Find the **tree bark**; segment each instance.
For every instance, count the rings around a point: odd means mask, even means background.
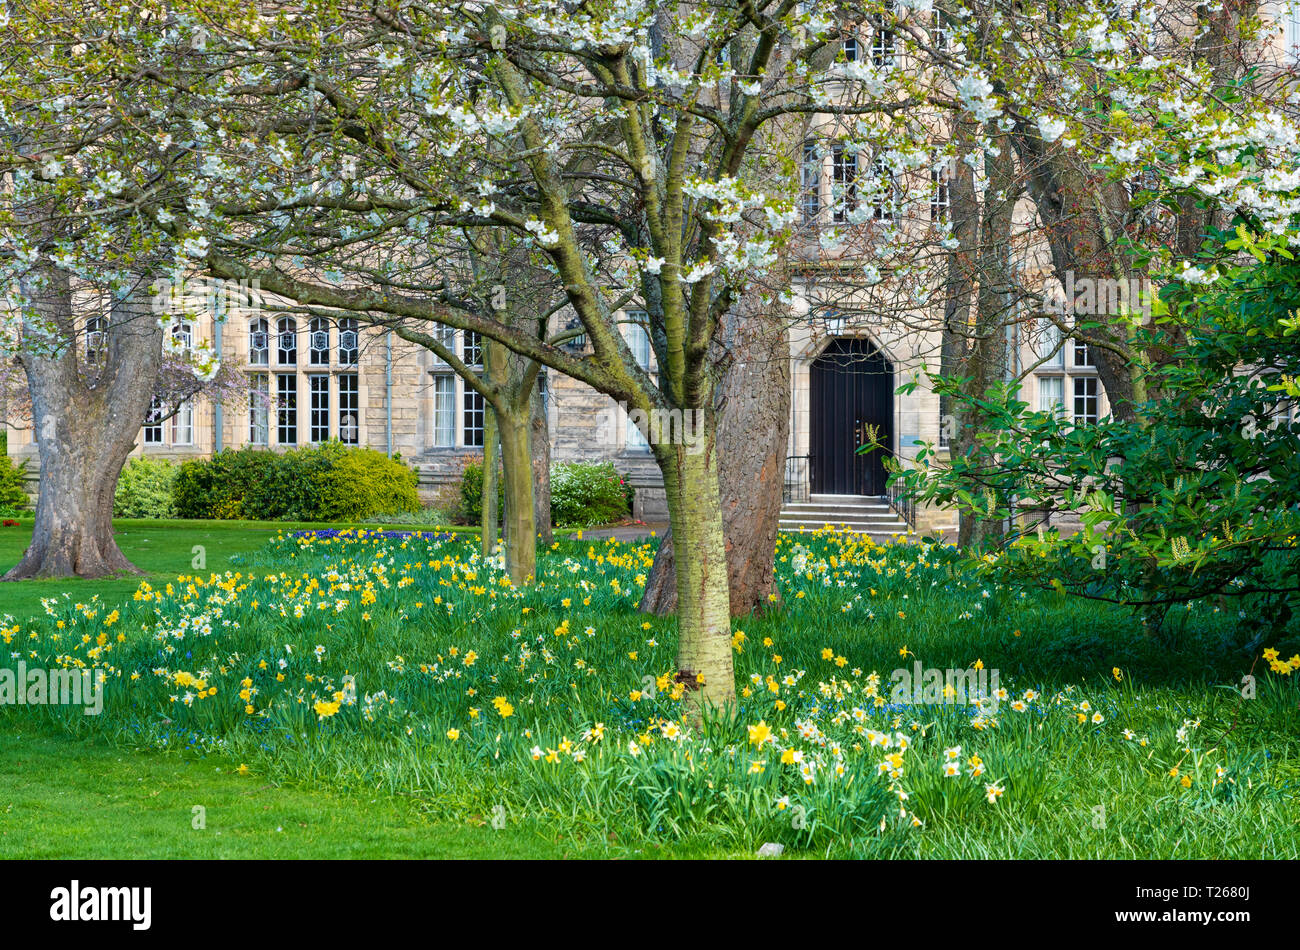
[[[550,478],[551,450],[548,419],[539,385],[534,385],[530,394],[530,447],[533,482],[534,512],[534,529],[542,544],[549,545],[553,542]]]
[[[782,499],[789,434],[790,398],[790,360],[784,325],[778,320],[751,315],[734,321],[730,335],[730,349],[718,358],[729,361],[719,388],[719,410],[717,434],[720,504],[724,525],[731,616],[741,616],[766,609],[775,590],[774,555]],[[670,528],[661,541],[640,605],[641,611],[666,616],[678,608],[674,528]]]
[[[498,485],[497,479],[498,461],[498,430],[496,413],[490,404],[484,404],[484,450],[481,504],[481,552],[484,558],[491,557],[496,547],[498,536],[498,516],[497,507]]]
[[[161,359],[162,332],[142,293],[112,306],[103,349],[94,365],[82,365],[84,335],[77,332],[81,322],[73,312],[71,281],[66,274],[52,269],[45,271],[43,287],[29,289],[40,324],[60,328],[57,350],[43,353],[24,351],[21,358],[31,393],[34,429],[41,465],[32,541],[19,563],[2,578],[7,581],[38,577],[101,577],[122,572],[141,573],[120,550],[113,537],[112,516],[116,484],[150,406]]]
[[[989,388],[1007,380],[1010,356],[1007,331],[1015,317],[1010,256],[1014,211],[1018,194],[1015,189],[1015,167],[1012,149],[1004,146],[998,155],[986,154],[985,161],[988,183],[979,230],[978,248],[976,253],[978,284],[975,303],[975,321],[967,340],[961,368],[966,395],[982,398]],[[989,422],[983,412],[968,404],[958,409],[959,430],[955,454],[980,457],[986,467],[997,466],[999,462],[990,447],[976,439],[976,434],[989,428]],[[958,546],[997,544],[1006,534],[1005,522],[995,515],[982,517],[964,510],[959,517]]]
[[[512,584],[521,585],[531,582],[535,574],[536,564],[536,542],[534,501],[533,454],[530,447],[531,440],[532,418],[530,413],[517,412],[499,417],[498,426],[500,432],[504,495],[504,530],[506,565]]]
[[[656,449],[668,496],[672,530],[680,542],[674,562],[678,607],[677,611],[679,640],[676,679],[686,687],[687,712],[698,722],[704,710],[726,706],[735,702],[734,672],[727,584],[728,561],[718,478],[718,446],[712,430],[702,437],[702,451],[687,451],[687,446],[663,446]],[[705,428],[711,430],[713,419],[708,419]]]
[[[944,321],[941,344],[941,375],[948,377],[956,376],[966,355],[975,284],[975,261],[979,240],[979,205],[975,187],[973,170],[967,162],[960,160],[953,163],[954,169],[950,182],[950,210],[952,234],[958,245],[948,254],[944,304]],[[956,452],[960,418],[952,397],[946,393],[941,396],[941,427],[948,440],[950,452]],[[973,138],[971,120],[959,117],[955,120],[954,139],[960,144],[959,152],[968,151]]]

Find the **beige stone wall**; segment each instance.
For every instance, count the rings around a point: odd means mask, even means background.
[[[252,439],[250,400],[246,397],[236,398],[219,407],[203,397],[194,400],[188,439],[178,417],[163,422],[161,442],[148,442],[143,428],[131,455],[181,459],[208,456],[219,448],[238,448],[261,444],[273,450],[311,444],[311,378],[328,378],[328,438],[339,438],[345,423],[340,409],[341,377],[356,377],[358,410],[356,444],[413,457],[427,447],[429,353],[381,330],[361,328],[356,362],[346,362],[340,352],[340,327],[328,326],[328,361],[312,363],[308,318],[291,316],[271,303],[259,309],[228,313],[220,323],[222,363],[251,375],[265,376],[272,401],[276,400],[278,377],[294,378],[297,390],[296,441],[280,440],[274,405],[268,411],[267,440],[259,444]],[[31,459],[33,469],[38,459],[31,428],[6,426],[10,456]],[[280,361],[274,332],[281,318],[295,320],[296,361]],[[215,345],[219,327],[214,313],[206,310],[187,319],[194,339]],[[272,329],[266,363],[252,362],[250,324],[265,319]],[[391,426],[387,377],[391,365]]]

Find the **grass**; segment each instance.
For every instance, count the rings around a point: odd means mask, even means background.
[[[142,580],[157,584],[189,571],[201,569],[195,566],[196,546],[203,548],[203,570],[226,570],[230,565],[230,557],[252,553],[278,534],[301,530],[366,526],[299,522],[268,522],[199,520],[119,519],[114,522],[116,540],[126,557],[145,573],[93,580],[70,579],[37,579],[17,584],[0,584],[0,615],[29,616],[41,612],[41,599],[71,591],[82,599],[98,594],[105,603],[128,599]],[[17,563],[31,540],[30,515],[21,517],[22,527],[0,528],[0,576]],[[470,526],[449,526],[393,524],[367,526],[376,530],[424,531],[450,533],[477,539],[479,530]],[[572,536],[576,529],[556,528],[556,537]]]
[[[633,838],[576,839],[538,823],[514,822],[496,829],[490,815],[474,816],[462,822],[439,821],[406,799],[385,795],[349,796],[313,788],[277,785],[239,772],[240,763],[218,756],[195,757],[112,745],[96,739],[77,739],[0,718],[0,855],[12,859],[283,859],[287,858],[350,859],[420,858],[571,859],[741,858],[750,856],[689,841],[667,847]]]
[[[319,858],[460,857],[485,852],[504,858],[557,858],[572,855],[573,849],[530,828],[493,829],[488,825],[433,823],[404,803],[384,795],[360,799],[320,791],[281,787],[237,773],[238,763],[217,757],[198,759],[111,747],[105,743],[17,731],[11,723],[0,741],[0,853],[12,858],[294,858],[308,855]]]
[[[585,855],[750,855],[763,841],[781,841],[792,855],[882,857],[1296,857],[1300,851],[1300,740],[1296,676],[1269,673],[1214,604],[1198,604],[1152,634],[1122,610],[1003,588],[948,548],[871,546],[854,537],[821,533],[781,539],[777,566],[786,606],[734,624],[737,673],[744,690],[735,719],[692,728],[672,680],[674,624],[635,612],[655,543],[562,540],[540,558],[537,585],[519,591],[465,541],[282,540],[245,554],[230,574],[192,576],[142,588],[138,600],[75,606],[71,597],[46,616],[0,629],[30,663],[95,665],[111,671],[103,716],[88,717],[62,706],[8,710],[9,724],[149,751],[183,772],[194,762],[248,763],[254,786],[353,802],[383,818],[392,808],[457,833],[501,809],[507,828]],[[1008,694],[996,710],[971,704],[900,705],[890,674],[919,660],[929,669],[996,669]],[[1270,644],[1289,656],[1300,643],[1293,625]],[[1258,675],[1257,694],[1247,701],[1234,688],[1248,671]]]

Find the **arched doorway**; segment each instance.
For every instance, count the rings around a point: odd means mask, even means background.
[[[893,366],[870,340],[863,338],[835,338],[812,363],[810,375],[810,450],[812,454],[811,491],[818,494],[859,495],[880,496],[886,492],[885,454],[892,454],[894,413],[893,408]],[[859,455],[856,450],[870,438],[870,427],[878,428],[878,439],[886,448]]]

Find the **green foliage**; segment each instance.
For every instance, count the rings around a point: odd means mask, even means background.
[[[460,481],[458,519],[465,524],[477,524],[481,522],[482,514],[482,500],[484,467],[482,457],[477,457],[465,462]],[[504,491],[503,480],[498,477],[497,484],[498,497],[497,504],[498,523],[504,513]]]
[[[329,443],[336,447],[329,458],[330,464],[316,473],[315,485],[319,495],[319,507],[314,517],[329,521],[363,521],[378,515],[394,515],[417,512],[421,507],[417,492],[417,475],[399,461],[369,448],[348,449]]]
[[[630,515],[633,490],[617,472],[612,462],[589,463],[572,462],[555,464],[551,470],[551,500],[553,521],[556,526],[585,527],[610,523],[626,519]]]
[[[138,457],[129,460],[122,470],[115,492],[114,507],[114,516],[124,518],[172,518],[176,516],[176,508],[173,498],[173,487],[181,467],[170,460]]]
[[[173,496],[178,517],[226,519],[252,518],[251,509],[245,507],[245,499],[276,463],[275,454],[268,450],[246,448],[218,452],[208,459],[186,461],[182,464],[173,488]]]
[[[0,455],[0,512],[21,512],[29,507],[29,497],[26,490],[26,473],[28,462],[25,458],[18,466],[7,455]]]
[[[176,479],[173,497],[179,517],[259,520],[358,521],[378,515],[393,515],[419,510],[415,473],[396,460],[370,449],[347,447],[336,441],[280,453],[257,449],[225,450],[206,460],[185,462]]]
[[[326,502],[320,487],[338,452],[345,451],[339,443],[327,443],[318,447],[307,447],[279,453],[267,453],[268,460],[262,477],[251,486],[244,500],[244,517],[259,520],[296,520],[303,521],[326,520],[320,513]]]
[[[1166,361],[1142,368],[1152,398],[1139,405],[1134,421],[1107,419],[1088,427],[1029,410],[1012,388],[988,392],[978,404],[992,422],[977,438],[991,447],[992,464],[976,456],[954,458],[946,469],[924,470],[932,452],[922,449],[916,470],[894,476],[915,497],[996,518],[1012,516],[1007,499],[1016,498],[1022,510],[1081,511],[1084,530],[1070,539],[1048,533],[1014,538],[987,569],[1016,583],[1133,605],[1157,623],[1171,607],[1213,596],[1233,615],[1249,618],[1242,630],[1257,639],[1288,624],[1300,603],[1300,432],[1293,415],[1300,388],[1300,339],[1292,316],[1300,306],[1300,271],[1282,239],[1254,243],[1245,233],[1220,243],[1229,256],[1238,254],[1246,242],[1264,261],[1219,264],[1220,279],[1209,288],[1172,284],[1164,289],[1155,322],[1135,328],[1142,351],[1164,353]],[[950,379],[939,384],[957,399],[965,399]]]
[[[208,766],[247,764],[250,785],[363,796],[370,805],[394,796],[454,827],[475,821],[482,846],[500,854],[499,837],[531,820],[566,847],[697,847],[751,854],[765,842],[781,842],[789,855],[847,857],[1297,857],[1299,802],[1294,794],[1300,621],[1269,645],[1287,659],[1286,672],[1258,664],[1252,699],[1241,695],[1241,677],[1266,650],[1243,652],[1228,641],[1241,620],[1206,601],[1180,611],[1178,650],[1145,635],[1137,618],[1115,606],[989,584],[976,561],[947,546],[903,543],[878,548],[859,535],[824,531],[780,535],[774,561],[784,606],[746,619],[733,634],[738,685],[750,687],[732,710],[685,722],[674,619],[643,614],[636,608],[656,544],[559,540],[539,553],[536,585],[511,591],[499,566],[478,557],[475,539],[346,530],[274,535],[235,563],[241,584],[167,587],[156,577],[140,601],[123,588],[98,611],[77,610],[78,594],[33,607],[22,625],[28,666],[68,664],[94,649],[108,609],[119,609],[122,640],[99,662],[121,672],[119,689],[105,691],[101,716],[64,703],[0,711],[0,725],[114,739],[131,750],[176,749],[177,737]],[[898,696],[897,675],[914,669],[970,671],[978,661],[1007,692],[990,720],[969,702]],[[189,573],[189,544],[214,534],[254,534],[252,526],[213,523],[196,529],[171,556]],[[421,643],[445,643],[440,669],[422,670]],[[149,522],[143,551],[158,547],[167,526]],[[555,645],[565,649],[573,674],[555,676]],[[157,631],[169,630],[174,652],[159,655]],[[903,764],[897,777],[880,768],[895,754]],[[229,563],[208,550],[208,568],[221,572]],[[505,829],[482,827],[493,813],[505,814]],[[265,606],[275,602],[288,614],[268,622]],[[330,585],[329,611],[315,608]],[[550,650],[524,648],[541,637]],[[221,619],[204,631],[196,618]]]

